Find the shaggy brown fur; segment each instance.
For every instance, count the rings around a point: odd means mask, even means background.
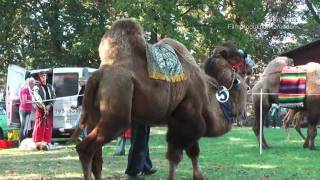
[[[292,123],[295,129],[303,140],[305,140],[306,139],[304,135],[302,134],[301,129],[301,121],[303,120],[304,116],[303,111],[298,111],[294,109],[289,109],[288,113],[286,115],[283,119],[283,122],[284,126],[288,139],[290,139],[289,126],[292,121]]]
[[[175,50],[180,60],[187,77],[186,81],[175,83],[149,79],[147,73],[145,42],[141,28],[136,22],[130,19],[123,19],[115,22],[110,30],[102,38],[99,48],[101,63],[100,69],[93,73],[88,81],[83,101],[81,127],[88,126],[89,135],[76,147],[82,166],[85,179],[91,179],[92,172],[96,179],[101,179],[102,161],[102,146],[118,136],[129,127],[132,121],[137,121],[144,124],[153,125],[161,125],[166,124],[168,128],[167,136],[168,148],[167,157],[170,163],[169,168],[169,179],[174,179],[176,168],[182,157],[182,153],[184,149],[192,162],[194,179],[203,179],[198,162],[200,150],[198,140],[203,136],[219,136],[229,131],[231,127],[228,123],[214,95],[217,90],[217,85],[231,86],[230,93],[234,102],[234,115],[239,114],[244,106],[247,88],[242,78],[233,72],[230,63],[237,63],[229,59],[225,59],[221,54],[209,59],[211,65],[205,69],[210,76],[206,75],[196,64],[191,54],[181,43],[171,39],[164,39],[159,42],[171,45]],[[232,85],[234,77],[240,78],[240,91],[235,90]],[[233,52],[228,50],[227,54]]]
[[[237,64],[241,59],[242,58],[236,47],[230,42],[225,42],[227,43],[224,43],[220,46],[214,49],[211,54],[214,57],[218,56],[217,57],[221,56],[226,59],[228,59],[231,64]]]
[[[318,80],[320,77],[320,65],[316,63],[307,63],[309,64],[299,67],[306,70],[307,74],[307,78],[306,85],[307,83],[306,92],[307,93],[306,97],[305,102],[304,112],[307,118],[308,126],[308,133],[307,137],[303,146],[304,148],[315,149],[314,141],[317,133],[316,125],[319,120],[320,114],[318,107],[320,100],[320,95],[308,95],[309,94],[320,94],[320,83]],[[280,74],[284,66],[293,64],[293,60],[285,57],[278,57],[270,62],[265,69],[263,74],[261,78],[255,85],[252,90],[253,93],[260,93],[261,88],[264,93],[278,93],[279,88]],[[255,119],[253,127],[254,132],[259,142],[260,106],[260,95],[254,95],[253,98],[254,107],[255,115]],[[263,122],[267,113],[272,103],[278,103],[278,96],[272,94],[270,95],[263,95],[262,106],[263,115]],[[262,135],[262,144],[263,148],[268,148],[268,145],[266,141],[263,132]]]

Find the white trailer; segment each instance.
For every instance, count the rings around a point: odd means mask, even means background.
[[[19,90],[25,83],[25,79],[31,76],[37,78],[39,71],[46,71],[48,74],[47,82],[48,82],[54,86],[56,93],[56,97],[55,102],[53,108],[53,125],[54,135],[64,135],[69,136],[73,131],[75,127],[77,119],[80,113],[80,109],[72,109],[70,105],[75,105],[77,102],[77,97],[80,87],[78,81],[80,77],[88,78],[92,72],[97,69],[82,67],[69,67],[46,69],[31,70],[27,70],[23,68],[16,65],[10,64],[8,67],[7,81],[6,86],[6,106],[7,122],[9,127],[20,127],[20,121],[18,112],[19,106]],[[34,120],[34,115],[32,115],[32,120]]]

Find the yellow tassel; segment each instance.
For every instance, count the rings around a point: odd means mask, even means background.
[[[185,74],[178,75],[170,77],[167,76],[167,75],[157,72],[149,72],[149,78],[153,79],[162,80],[169,82],[178,82],[186,80],[188,78],[185,75]]]

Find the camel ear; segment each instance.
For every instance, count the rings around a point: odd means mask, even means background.
[[[224,48],[221,49],[219,53],[220,53],[220,54],[224,59],[228,59],[229,55],[229,50],[228,49],[224,47]]]
[[[229,55],[228,50],[226,47],[218,47],[216,48],[212,51],[211,56],[219,56],[219,55],[223,57],[225,59],[227,59],[228,55]]]

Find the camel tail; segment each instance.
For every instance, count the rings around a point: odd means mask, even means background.
[[[93,120],[89,114],[94,112],[95,102],[97,91],[99,87],[99,83],[102,76],[103,70],[100,70],[100,69],[96,71],[92,73],[92,74],[88,80],[86,85],[83,99],[82,104],[82,109],[80,117],[79,124],[75,129],[74,133],[71,136],[70,140],[71,142],[75,142],[78,137],[79,137],[82,130],[91,122],[87,122],[91,120]]]

